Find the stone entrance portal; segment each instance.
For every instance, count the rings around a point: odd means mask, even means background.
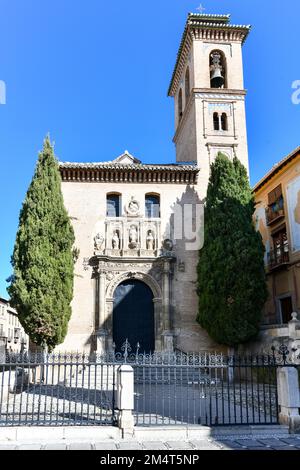
[[[153,294],[150,288],[142,281],[132,279],[122,282],[116,289],[114,295],[113,322],[113,340],[115,344],[115,350],[121,353],[121,348],[127,338],[133,349],[139,342],[139,351],[142,353],[150,353],[154,351],[155,347],[154,314]]]
[[[107,351],[119,350],[122,344],[127,338],[133,348],[140,342],[140,352],[169,351],[173,351],[173,335],[170,310],[171,302],[171,275],[174,258],[167,254],[155,259],[148,259],[138,258],[129,260],[125,258],[112,259],[111,257],[99,256],[94,257],[95,269],[95,301],[96,310],[95,317],[97,345],[96,349],[97,353],[101,354]]]

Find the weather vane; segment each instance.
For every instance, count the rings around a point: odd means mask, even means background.
[[[202,13],[206,10],[202,4],[200,4],[198,8],[195,10],[199,11],[200,14],[204,14]]]

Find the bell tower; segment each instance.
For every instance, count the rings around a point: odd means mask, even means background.
[[[184,31],[168,93],[175,100],[175,135],[173,140],[176,146],[176,157],[177,163],[186,162],[194,162],[200,169],[198,181],[200,197],[205,197],[209,175],[210,166],[219,152],[226,153],[231,159],[236,155],[248,170],[248,152],[245,107],[245,94],[243,75],[242,46],[247,37],[251,27],[230,24],[230,15],[189,14]]]

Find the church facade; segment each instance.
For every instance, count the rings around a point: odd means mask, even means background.
[[[75,230],[76,246],[81,253],[75,267],[74,299],[67,337],[59,350],[81,350],[101,352],[114,349],[120,351],[125,340],[129,341],[133,349],[144,352],[179,349],[185,351],[214,350],[218,347],[199,326],[196,321],[198,307],[197,288],[198,251],[201,246],[201,229],[204,199],[206,195],[210,165],[220,151],[232,158],[236,155],[248,170],[248,159],[242,55],[242,46],[250,30],[249,26],[231,25],[229,16],[190,14],[187,20],[169,89],[169,96],[175,99],[175,128],[176,164],[144,164],[127,152],[110,162],[81,163],[61,162],[60,167],[64,200]]]

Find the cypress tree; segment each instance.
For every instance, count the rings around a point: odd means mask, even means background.
[[[267,297],[267,291],[264,264],[264,247],[260,233],[255,230],[253,219],[255,207],[246,169],[236,157],[232,162],[224,155],[220,153],[211,167],[211,174],[209,182],[205,210],[205,241],[199,256],[198,275],[199,312],[197,319],[200,324],[216,342],[233,347],[250,340],[256,336],[259,330],[262,314],[262,310]]]
[[[12,260],[14,271],[11,284],[8,289],[12,305],[18,310],[20,321],[33,343],[51,351],[57,345],[63,342],[67,332],[67,328],[71,313],[70,305],[73,295],[74,262],[73,247],[75,239],[73,229],[68,215],[64,205],[61,189],[61,181],[58,163],[48,136],[44,142],[43,150],[39,154],[35,172],[20,213],[19,224]]]

